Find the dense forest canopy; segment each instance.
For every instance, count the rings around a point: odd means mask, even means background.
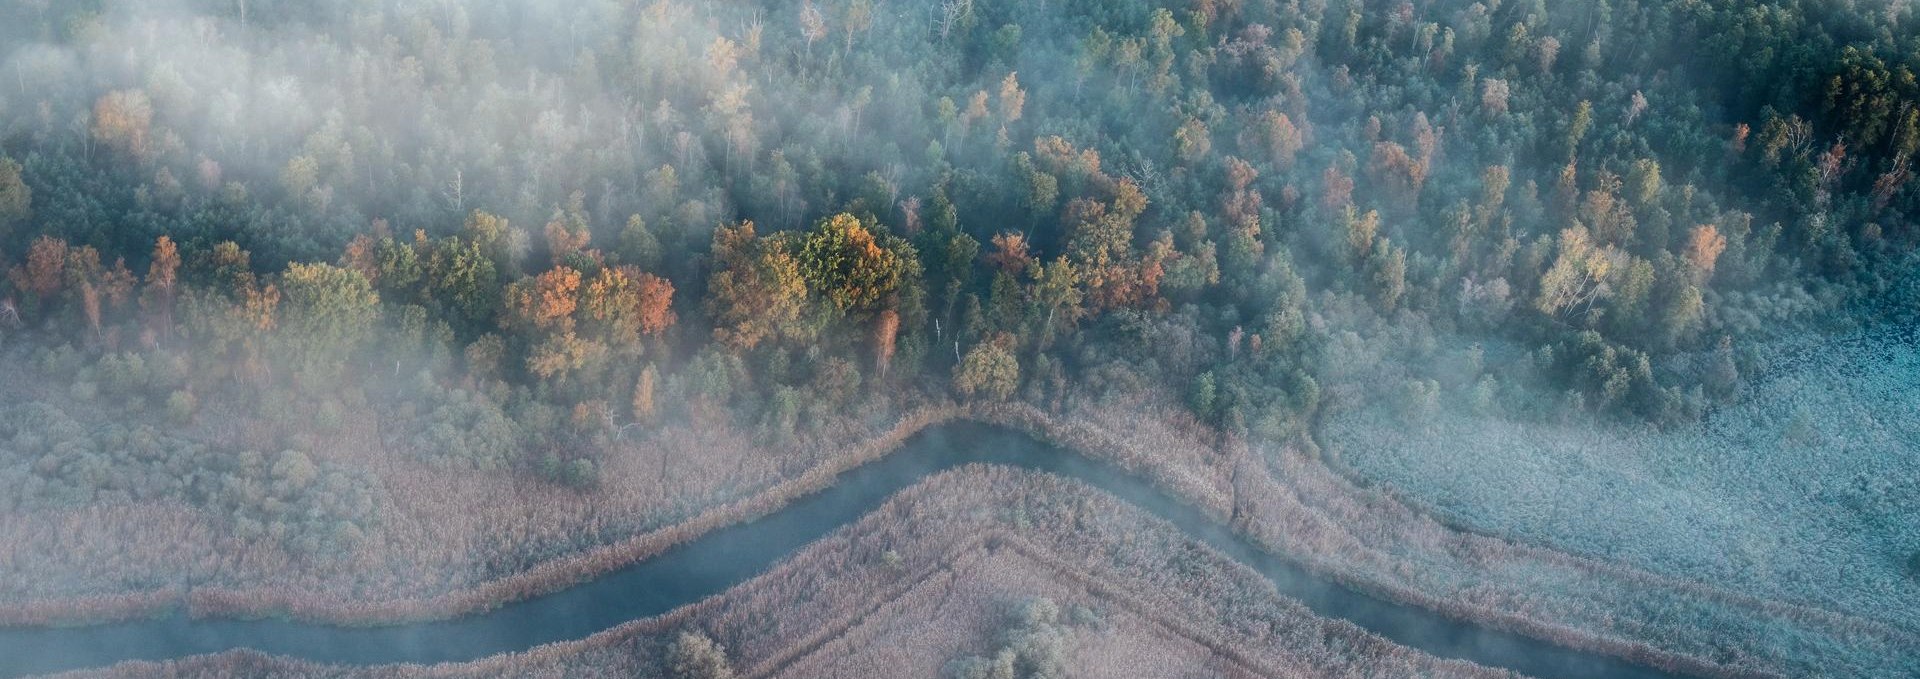
[[[33,373],[176,427],[218,416],[307,428],[307,404],[379,401],[422,460],[591,485],[608,444],[705,412],[779,441],[841,418],[882,419],[915,402],[1018,399],[1049,409],[1082,399],[1160,398],[1230,435],[1305,442],[1329,401],[1392,403],[1410,417],[1446,406],[1522,419],[1590,415],[1671,426],[1739,395],[1748,344],[1795,330],[1909,319],[1920,183],[1912,175],[1920,140],[1920,20],[1913,2],[1828,0],[1138,1],[468,2],[38,2],[4,9],[5,80],[0,99],[0,332],[13,376]],[[336,473],[341,516],[354,517],[358,480]],[[49,483],[85,483],[72,465],[34,466]]]

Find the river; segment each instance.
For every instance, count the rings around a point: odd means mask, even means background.
[[[914,435],[896,452],[843,474],[837,483],[757,520],[716,530],[647,560],[554,593],[447,620],[358,628],[293,620],[191,619],[181,610],[164,617],[73,627],[0,627],[0,676],[18,676],[104,666],[127,660],[159,660],[244,648],[321,662],[354,665],[463,661],[591,635],[629,621],[655,616],[724,591],[755,576],[814,541],[876,509],[893,494],[937,472],[972,463],[1005,465],[1071,477],[1115,495],[1265,575],[1280,591],[1325,617],[1343,619],[1398,643],[1442,657],[1457,658],[1540,677],[1633,679],[1676,676],[1615,657],[1581,651],[1451,618],[1423,608],[1396,603],[1336,584],[1262,549],[1200,511],[1115,468],[1008,429],[975,423],[939,425]]]

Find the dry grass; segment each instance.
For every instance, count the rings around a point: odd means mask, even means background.
[[[719,597],[590,637],[469,663],[365,668],[330,667],[236,652],[165,663],[127,663],[105,671],[73,673],[74,677],[217,676],[291,677],[658,676],[659,650],[666,638],[686,628],[699,628],[726,646],[745,677],[859,675],[852,668],[886,666],[913,676],[975,643],[995,612],[1009,602],[1040,594],[1100,611],[1102,631],[1089,632],[1077,656],[1088,676],[1170,676],[1160,671],[1206,669],[1231,677],[1354,676],[1510,676],[1463,662],[1440,660],[1384,641],[1341,621],[1319,618],[1282,596],[1259,574],[1182,536],[1175,528],[1074,481],[1002,468],[970,467],[936,476],[896,496],[874,513],[803,550],[781,566]],[[883,659],[916,659],[909,665],[873,665]],[[1102,648],[1128,650],[1126,655],[1101,652]]]
[[[1081,408],[1065,418],[1018,406],[920,408],[851,449],[815,448],[759,452],[722,426],[697,422],[672,430],[609,467],[607,487],[590,495],[474,474],[440,474],[440,484],[427,484],[418,470],[393,461],[389,489],[408,509],[386,521],[396,525],[339,566],[313,567],[237,549],[211,566],[188,564],[194,573],[222,573],[226,584],[196,587],[188,597],[195,613],[253,615],[282,612],[313,619],[377,621],[446,617],[565,586],[641,559],[715,528],[763,514],[828,483],[840,472],[884,455],[924,427],[963,417],[1025,429],[1147,479],[1314,571],[1359,589],[1495,627],[1704,676],[1855,675],[1883,672],[1920,647],[1910,634],[1858,618],[1766,600],[1615,564],[1454,530],[1384,492],[1356,487],[1303,446],[1254,447],[1227,440],[1150,401]],[[179,600],[179,588],[133,586],[132,568],[95,575],[95,589],[0,609],[5,620],[30,622],[125,617]],[[786,615],[761,622],[784,644],[809,635],[820,620]],[[528,558],[525,545],[568,545],[553,559]],[[206,544],[178,517],[166,521],[185,544]],[[523,562],[474,564],[474,554],[516,554]],[[421,479],[419,492],[392,492],[397,479]],[[109,545],[128,536],[112,531],[84,543]],[[0,537],[19,529],[8,516],[0,521]],[[33,542],[62,557],[69,546]],[[30,564],[35,569],[57,567],[57,556]],[[9,572],[23,562],[18,554],[0,562]]]

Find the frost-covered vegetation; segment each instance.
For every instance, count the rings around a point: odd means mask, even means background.
[[[223,520],[234,535],[244,540],[268,538],[304,557],[318,557],[352,548],[376,519],[374,499],[380,488],[367,475],[317,464],[301,451],[287,449],[271,455],[255,451],[226,451],[171,436],[148,424],[87,426],[56,405],[34,402],[0,408],[0,483],[10,490],[0,501],[0,507],[17,512],[143,502],[180,502],[200,507]]]
[[[1842,338],[1802,338],[1761,348],[1751,361],[1762,369],[1741,385],[1742,399],[1707,415],[1700,424],[1664,431],[1629,426],[1517,421],[1473,414],[1468,407],[1446,408],[1411,430],[1383,422],[1379,413],[1342,415],[1329,432],[1332,449],[1361,476],[1383,482],[1473,528],[1564,547],[1575,552],[1624,560],[1660,571],[1920,628],[1920,487],[1920,346],[1910,332],[1880,330]]]
[[[972,672],[988,655],[987,678],[1006,655],[1016,678],[1056,676],[1083,677],[1415,677],[1501,679],[1514,675],[1397,646],[1343,621],[1321,617],[1277,593],[1265,577],[1113,497],[1065,479],[999,468],[971,467],[937,475],[891,498],[883,508],[794,554],[771,571],[717,597],[655,618],[637,620],[588,639],[465,663],[430,666],[338,667],[239,652],[159,663],[132,663],[78,677],[210,676],[273,679],[460,677],[544,677],[646,679],[716,679],[721,677],[942,676],[942,670]]]
[[[644,555],[644,548],[750,515],[724,508],[785,500],[840,463],[881,455],[889,436],[958,412],[1040,411],[1022,423],[1100,416],[1129,430],[1127,465],[1335,574],[1472,615],[1529,621],[1545,636],[1609,635],[1679,653],[1800,672],[1830,656],[1678,627],[1702,600],[1664,601],[1548,555],[1448,532],[1402,505],[1324,474],[1327,415],[1379,403],[1375,474],[1502,481],[1503,495],[1435,495],[1431,503],[1488,526],[1515,524],[1495,511],[1550,518],[1516,534],[1714,582],[1762,582],[1770,593],[1889,613],[1916,565],[1897,435],[1858,440],[1804,405],[1787,407],[1787,449],[1722,430],[1777,430],[1755,354],[1783,335],[1909,317],[1920,210],[1920,5],[1903,0],[572,0],[164,0],[41,0],[0,5],[0,398],[55,406],[72,419],[18,425],[0,477],[0,586],[43,622],[61,595],[125,596],[119,615],[142,612],[189,579],[212,612],[289,611],[356,620],[477,609]],[[1430,472],[1418,451],[1452,445],[1410,432],[1547,441],[1639,431],[1604,450],[1675,449],[1679,454],[1542,455],[1474,477],[1465,463]],[[1633,522],[1661,512],[1701,517],[1675,530]],[[1817,593],[1826,569],[1855,596]],[[1783,538],[1753,528],[1778,519],[1796,531]],[[114,549],[164,558],[102,561]]]

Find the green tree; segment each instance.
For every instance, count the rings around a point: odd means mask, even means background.
[[[356,271],[328,264],[306,264],[294,263],[282,275],[279,287],[282,298],[278,337],[301,367],[315,369],[331,363],[339,363],[355,350],[367,336],[379,314],[379,297],[365,278]]]
[[[636,266],[643,270],[658,270],[661,257],[661,244],[643,219],[638,215],[632,215],[619,235],[617,250],[622,262]]]
[[[995,400],[1003,400],[1012,395],[1018,385],[1019,377],[1018,361],[1002,340],[979,343],[967,353],[954,372],[954,385],[963,396],[970,398],[979,397]]]
[[[798,253],[799,270],[809,286],[838,310],[846,313],[875,311],[887,300],[899,291],[916,258],[911,246],[901,239],[878,233],[874,226],[849,214],[841,213],[823,220],[801,240]]]
[[[485,243],[464,238],[441,240],[432,250],[426,263],[425,284],[427,299],[458,318],[476,324],[491,318],[499,305],[501,289],[496,261],[487,255]]]
[[[21,165],[10,158],[0,157],[0,241],[6,238],[12,227],[26,220],[31,216],[32,198],[32,189],[23,181]]]

